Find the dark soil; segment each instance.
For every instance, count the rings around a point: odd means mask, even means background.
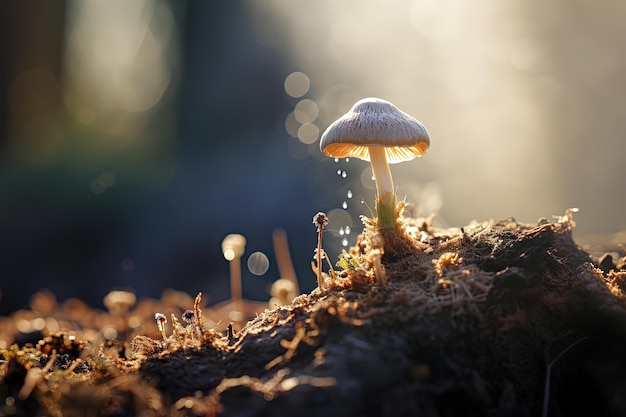
[[[118,340],[91,341],[79,319],[69,320],[66,306],[50,308],[47,318],[75,326],[25,334],[14,331],[15,344],[0,352],[0,416],[19,415],[84,416],[214,416],[523,416],[626,416],[626,260],[594,259],[574,242],[572,212],[551,222],[543,220],[533,226],[509,220],[468,225],[462,229],[437,230],[426,221],[406,219],[393,231],[378,232],[374,221],[365,220],[366,228],[357,245],[339,257],[340,270],[325,274],[324,288],[298,297],[290,304],[266,311],[231,334],[209,328],[202,315],[200,297],[195,302],[181,295],[177,302],[141,304],[130,310],[108,314],[107,326],[114,326]],[[164,340],[150,316],[162,308],[175,313]],[[37,316],[23,312],[2,322],[8,328],[10,321]],[[184,322],[180,315],[185,308],[194,310],[193,318]],[[102,335],[104,327],[95,318],[90,327]]]

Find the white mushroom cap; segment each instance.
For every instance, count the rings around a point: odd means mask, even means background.
[[[245,250],[246,241],[245,237],[239,234],[228,234],[224,239],[222,243],[222,249],[224,257],[229,261],[231,261],[236,258],[240,258],[244,254]]]
[[[368,161],[370,160],[368,147],[385,147],[386,158],[389,163],[396,163],[409,160],[422,155],[428,150],[430,142],[427,130],[418,120],[400,110],[390,102],[376,98],[367,98],[357,102],[348,112],[329,126],[321,137],[320,144],[320,151],[330,157],[340,158],[353,157]]]

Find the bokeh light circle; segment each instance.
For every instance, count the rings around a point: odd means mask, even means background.
[[[301,97],[306,94],[309,90],[310,86],[310,81],[309,77],[305,74],[301,72],[293,72],[286,77],[284,83],[284,87],[287,94],[292,97],[296,98]]]
[[[252,274],[260,276],[266,273],[269,268],[269,259],[264,253],[260,252],[254,252],[249,256],[247,263],[248,268]]]

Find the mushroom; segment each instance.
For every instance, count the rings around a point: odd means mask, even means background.
[[[313,224],[316,225],[318,236],[318,241],[317,248],[315,253],[317,260],[317,266],[316,264],[317,273],[318,287],[321,292],[322,290],[323,283],[322,272],[322,259],[323,255],[322,240],[322,235],[324,227],[328,224],[329,221],[325,213],[319,211],[313,218]]]
[[[155,313],[155,319],[157,323],[159,329],[163,337],[164,341],[168,341],[165,333],[165,325],[167,322],[166,316],[164,314],[160,313],[156,312],[158,313]]]
[[[112,315],[125,316],[128,312],[130,308],[134,305],[136,301],[136,297],[134,293],[127,291],[118,290],[114,290],[107,294],[103,300],[104,304]]]
[[[242,311],[242,297],[241,258],[245,251],[246,240],[245,237],[239,234],[229,234],[224,239],[222,243],[222,251],[225,258],[229,262],[230,268],[231,298],[236,309],[240,312]]]
[[[371,162],[377,190],[376,207],[379,228],[394,228],[396,219],[396,198],[392,176],[388,164],[411,160],[422,155],[428,150],[430,142],[427,130],[418,120],[400,110],[390,102],[377,98],[367,98],[357,102],[348,112],[330,125],[323,134],[320,140],[320,150],[327,156],[337,158],[353,157]]]

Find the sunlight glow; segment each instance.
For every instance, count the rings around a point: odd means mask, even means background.
[[[486,189],[504,189],[514,194],[537,193],[537,181],[552,173],[553,167],[547,162],[548,154],[535,152],[547,142],[545,106],[552,106],[559,100],[560,84],[551,76],[524,73],[537,70],[537,63],[545,53],[538,36],[530,36],[532,29],[520,12],[521,6],[499,6],[486,1],[452,0],[402,0],[385,7],[372,0],[337,2],[326,0],[315,2],[273,0],[253,7],[266,25],[279,26],[286,36],[272,38],[272,46],[289,54],[299,70],[286,77],[285,90],[293,97],[303,97],[286,120],[285,126],[290,135],[306,144],[313,143],[326,127],[345,112],[359,99],[372,96],[390,100],[401,109],[422,121],[432,136],[432,150],[422,158],[394,166],[392,170],[399,194],[424,199],[417,203],[419,211],[434,210],[451,219],[484,211],[481,199],[469,198],[460,204],[459,198],[467,197],[472,186],[467,184],[468,179]],[[355,161],[356,174],[342,179],[361,195],[374,188],[368,163]],[[492,201],[488,215],[506,215],[511,211],[501,202]],[[517,203],[516,212],[522,216],[530,211],[530,205]],[[413,182],[423,189],[418,192],[402,189]],[[296,79],[304,80],[304,87],[295,92]],[[548,187],[538,192],[548,199],[552,190]],[[342,207],[342,199],[332,201],[337,208]],[[319,134],[306,124],[314,122]],[[353,208],[362,212],[363,206]]]
[[[87,124],[100,121],[106,126],[116,114],[125,113],[145,112],[158,104],[170,82],[173,70],[172,41],[174,34],[173,16],[169,8],[154,0],[141,0],[130,2],[122,0],[112,0],[107,2],[87,1],[71,1],[68,6],[69,13],[66,61],[67,80],[66,105],[80,123]],[[132,116],[126,115],[127,124],[133,124]]]

